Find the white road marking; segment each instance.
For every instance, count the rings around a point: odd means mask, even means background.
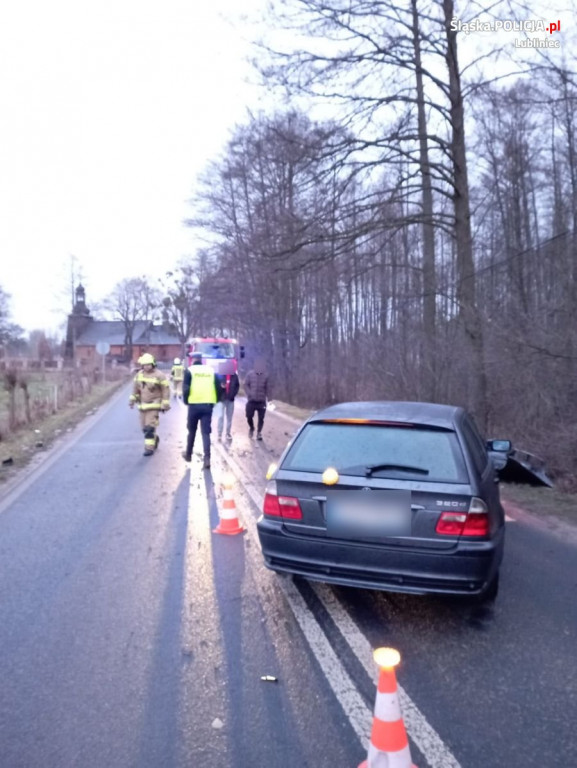
[[[366,705],[358,693],[350,677],[336,656],[324,632],[308,608],[292,579],[278,580],[301,629],[325,673],[327,679],[363,745],[367,745],[373,713]],[[438,734],[402,687],[398,686],[404,721],[408,735],[424,756],[430,768],[460,768],[460,764]],[[372,657],[372,649],[367,639],[327,586],[313,582],[309,582],[353,652],[372,679],[376,678],[377,669]],[[242,481],[243,471],[229,454],[219,445],[219,453],[229,465],[256,506],[261,508],[262,492],[253,483]],[[245,523],[255,546],[251,548],[253,557],[261,551],[254,517],[251,513]]]
[[[296,619],[312,651],[322,668],[326,678],[364,748],[368,747],[372,722],[372,712],[358,692],[354,683],[337,657],[324,632],[308,608],[303,598],[291,579],[286,579],[280,584]],[[253,520],[250,531],[254,535],[256,546],[252,548],[253,553],[258,553],[260,548]]]
[[[404,723],[410,738],[426,758],[430,768],[459,768],[459,763],[437,733],[399,683],[397,682]],[[378,669],[373,659],[373,649],[365,636],[360,630],[347,611],[337,599],[331,589],[325,584],[311,582],[311,586],[329,613],[353,652],[359,660],[371,678],[376,680]]]

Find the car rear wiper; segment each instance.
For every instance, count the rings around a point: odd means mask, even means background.
[[[374,472],[385,470],[394,470],[410,472],[418,474],[429,475],[429,470],[419,467],[387,463],[385,464],[380,464],[367,466],[365,469],[365,477],[371,477]]]

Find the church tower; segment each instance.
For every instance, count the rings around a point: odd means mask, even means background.
[[[80,283],[75,290],[76,300],[71,313],[68,317],[66,341],[65,346],[64,357],[65,363],[73,364],[74,360],[74,353],[76,341],[93,320],[89,310],[86,304],[85,289]]]

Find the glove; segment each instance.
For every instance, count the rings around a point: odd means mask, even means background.
[[[161,411],[162,410],[163,412],[167,412],[169,411],[171,407],[169,402],[165,401],[162,405]]]

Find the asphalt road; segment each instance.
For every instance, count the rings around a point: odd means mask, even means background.
[[[202,472],[200,455],[187,467],[180,456],[185,437],[185,408],[179,403],[161,420],[159,453],[145,459],[136,415],[126,407],[128,393],[123,393],[88,421],[0,504],[0,768],[196,768],[206,764],[235,768],[356,767],[364,757],[372,720],[376,673],[370,650],[391,644],[403,654],[398,677],[414,763],[421,768],[538,766],[542,768],[577,765],[577,739],[573,733],[577,714],[577,564],[575,540],[533,526],[525,519],[509,522],[500,596],[491,608],[467,607],[460,602],[330,587],[275,576],[263,567],[254,527],[268,463],[276,458],[294,431],[294,422],[269,412],[262,444],[248,439],[239,401],[232,444],[215,445],[212,471]],[[234,497],[246,534],[228,537],[212,533],[222,504],[222,479],[231,469],[236,477]],[[277,682],[262,682],[262,675],[276,676]]]

